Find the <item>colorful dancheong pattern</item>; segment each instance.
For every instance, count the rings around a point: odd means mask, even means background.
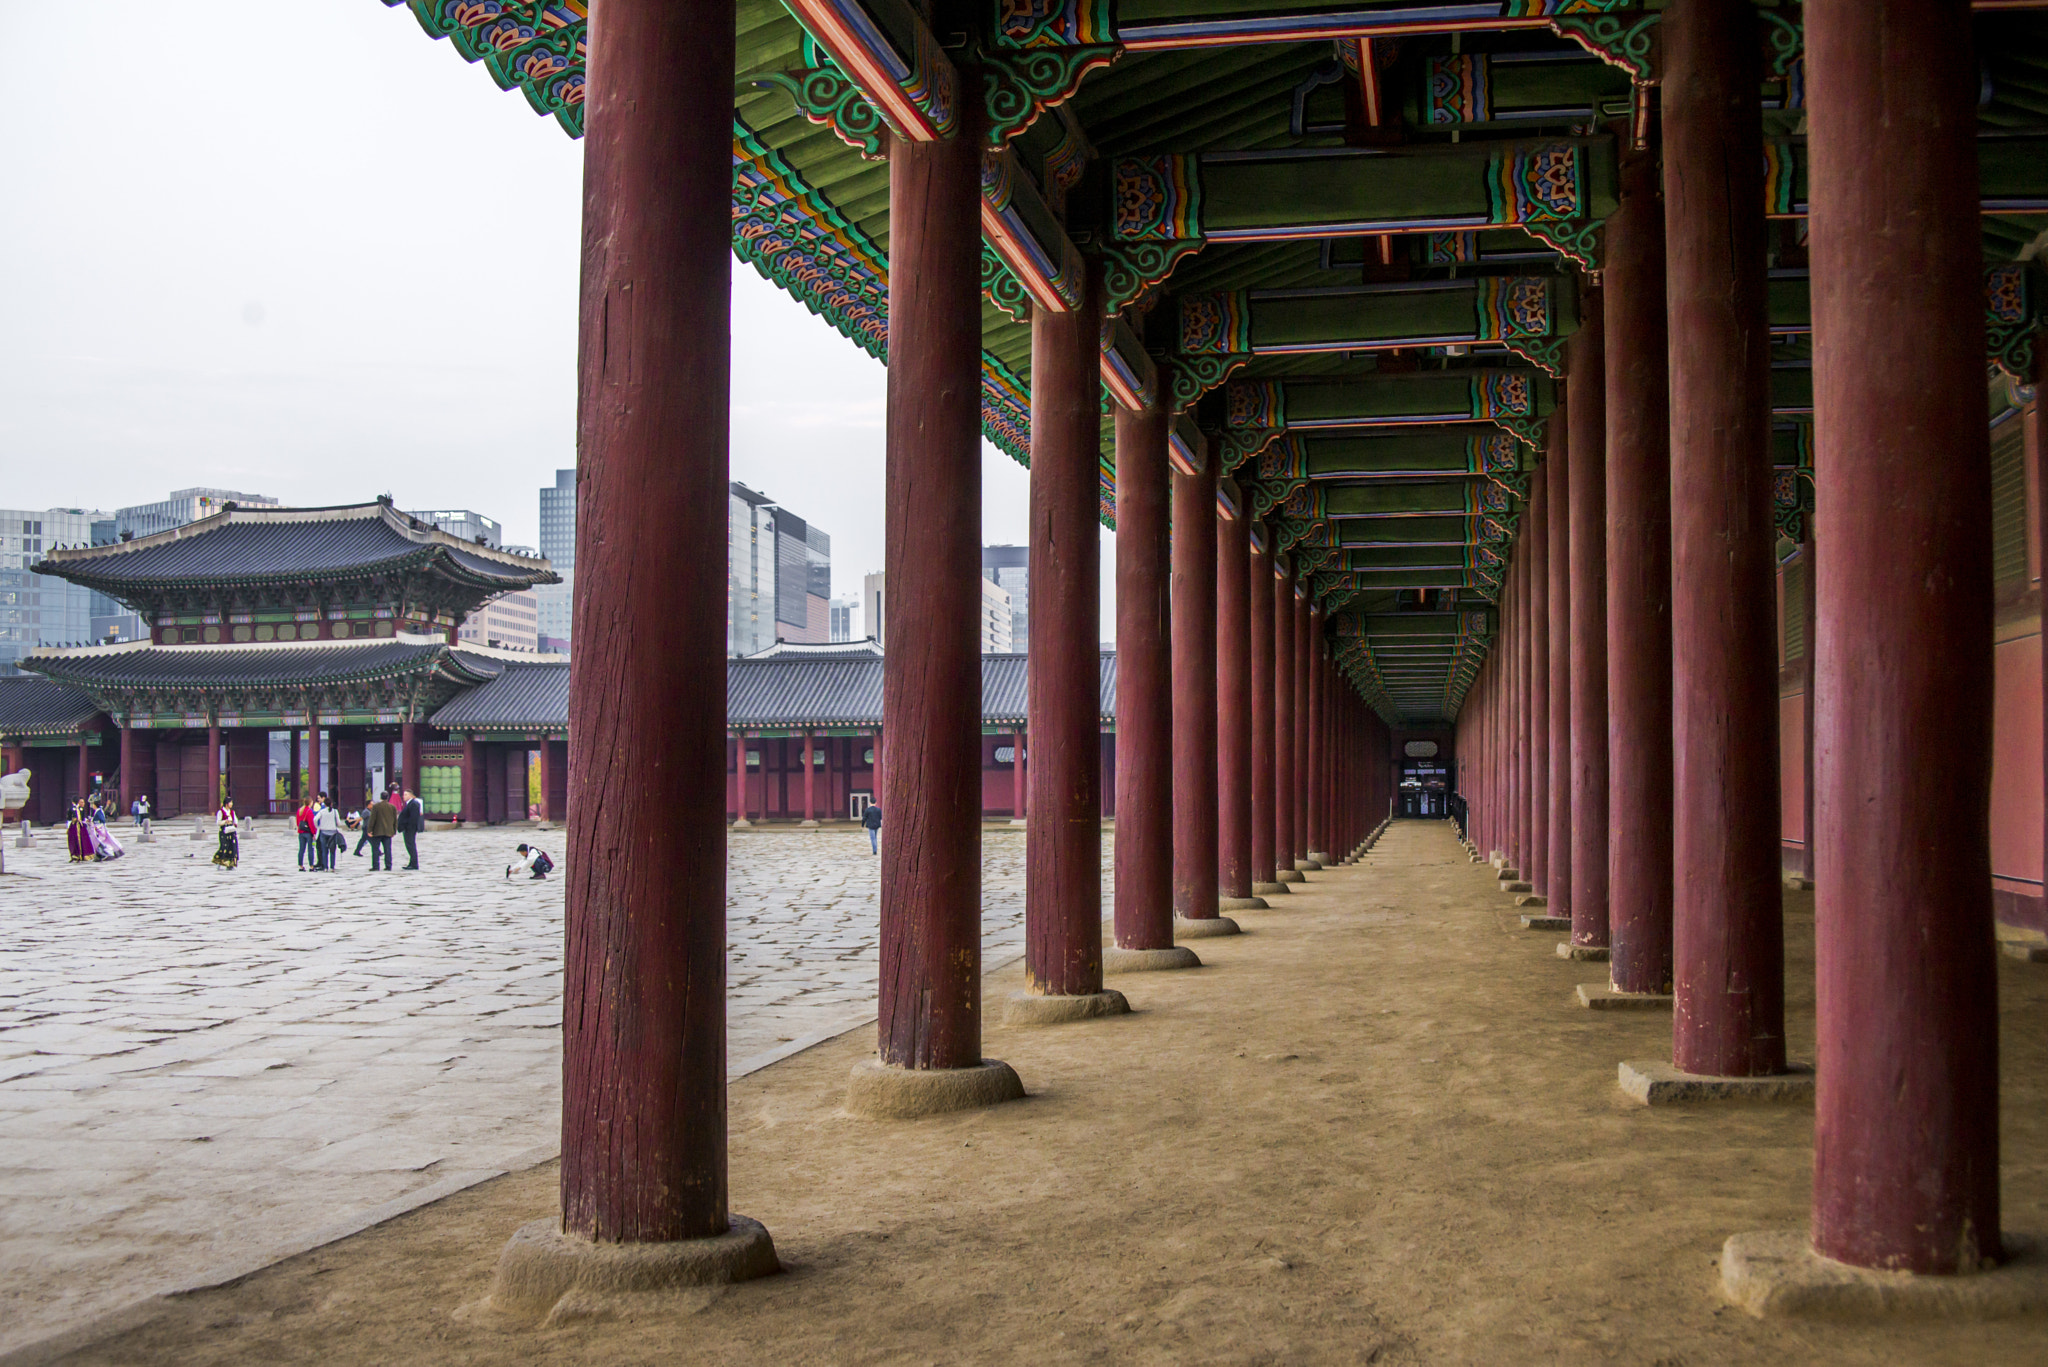
[[[1113,165],[1114,236],[1121,241],[1150,241],[1201,238],[1199,173],[1193,157],[1165,154],[1148,157],[1118,159]]]
[[[1483,371],[1471,376],[1472,416],[1479,419],[1494,419],[1500,417],[1527,417],[1533,415],[1534,403],[1532,377],[1528,372],[1512,371]]]
[[[1586,215],[1586,201],[1582,192],[1583,160],[1581,149],[1573,143],[1514,144],[1488,158],[1485,171],[1491,221],[1498,225],[1519,225],[1534,221],[1576,219]]]
[[[1491,118],[1489,63],[1484,53],[1432,57],[1428,63],[1425,93],[1424,121],[1433,125],[1463,124],[1483,121]]]
[[[1432,231],[1425,235],[1426,262],[1430,265],[1446,265],[1477,261],[1476,233],[1467,231]]]
[[[1000,0],[998,21],[1000,37],[1005,45],[1026,48],[1064,47],[1106,44],[1114,41],[1110,0]]]
[[[1546,337],[1551,329],[1549,281],[1542,277],[1485,277],[1475,283],[1475,326],[1477,340],[1509,340]]]
[[[1189,355],[1223,355],[1251,352],[1249,299],[1243,292],[1184,296],[1180,305],[1180,352]]]
[[[1284,387],[1277,381],[1237,381],[1229,384],[1226,394],[1226,425],[1234,429],[1268,429],[1285,427]]]

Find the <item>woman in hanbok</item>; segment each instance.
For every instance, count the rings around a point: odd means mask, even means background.
[[[126,851],[113,835],[107,823],[105,809],[96,806],[93,810],[88,832],[95,858],[103,861],[121,858]]]
[[[90,822],[86,812],[86,803],[81,799],[73,803],[67,829],[67,845],[70,862],[85,862],[95,857],[90,831]]]
[[[219,832],[219,843],[211,862],[221,867],[231,869],[237,866],[239,859],[239,829],[232,796],[223,803],[216,813]]]

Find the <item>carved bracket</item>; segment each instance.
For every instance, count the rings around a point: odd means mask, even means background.
[[[982,54],[983,96],[987,117],[987,145],[998,149],[1028,128],[1044,110],[1071,97],[1089,71],[1110,65],[1123,51],[1116,43],[1085,46],[996,50]]]
[[[1114,316],[1139,301],[1146,291],[1164,281],[1182,258],[1199,250],[1206,244],[1202,238],[1162,241],[1110,241],[1103,246],[1105,313]]]
[[[999,310],[1014,321],[1024,323],[1030,320],[1030,296],[985,239],[981,249],[981,287],[983,295]]]
[[[1183,355],[1176,358],[1173,369],[1172,412],[1176,414],[1186,410],[1210,390],[1220,385],[1229,374],[1252,360],[1248,353],[1221,353],[1198,355]]]
[[[888,128],[881,115],[851,80],[835,67],[820,67],[768,74],[752,81],[755,86],[782,88],[791,95],[799,112],[811,122],[829,127],[845,144],[858,150],[866,160],[884,160]]]

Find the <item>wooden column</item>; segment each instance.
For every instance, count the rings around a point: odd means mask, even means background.
[[[541,819],[549,821],[559,821],[561,817],[554,805],[556,763],[554,759],[554,740],[544,732],[540,744],[540,757]]]
[[[1248,900],[1253,894],[1251,762],[1252,741],[1249,600],[1250,555],[1247,514],[1242,506],[1234,517],[1217,513],[1216,628],[1219,897]]]
[[[1607,223],[1603,300],[1606,341],[1607,624],[1608,664],[1610,974],[1617,992],[1670,993],[1672,966],[1672,815],[1669,423],[1664,211],[1655,148],[1634,153],[1623,141],[1619,206]]]
[[[120,783],[118,797],[120,808],[118,815],[126,816],[140,790],[138,786],[139,768],[136,758],[137,753],[136,734],[133,727],[125,724],[125,717],[119,728],[119,755]]]
[[[1988,822],[1993,703],[1990,461],[1984,409],[1984,306],[1974,113],[1981,78],[1962,4],[1891,0],[1876,23],[1864,4],[1814,0],[1806,11],[1811,99],[1817,499],[1830,551],[1819,576],[1817,983],[1818,1042],[1812,1234],[1817,1252],[1854,1265],[1922,1273],[1959,1273],[2001,1256],[1997,989],[1991,912]]]
[[[1320,864],[1325,856],[1334,860],[1325,823],[1328,806],[1325,788],[1330,741],[1324,732],[1326,721],[1324,709],[1325,665],[1322,649],[1323,614],[1319,604],[1306,610],[1306,628],[1300,654],[1306,681],[1304,770],[1306,777],[1303,822],[1306,856]]]
[[[1032,311],[1031,438],[1029,553],[1031,632],[1028,672],[1028,729],[1043,742],[1039,763],[1031,771],[1037,817],[1026,830],[1025,975],[1032,991],[1051,995],[1087,995],[1101,991],[1101,838],[1099,607],[1099,502],[1100,306],[1092,303],[1070,312]],[[1088,299],[1098,300],[1100,267],[1090,262]]]
[[[1114,937],[1120,949],[1157,949],[1171,947],[1174,904],[1174,775],[1176,727],[1171,579],[1167,437],[1170,416],[1163,405],[1137,412],[1116,408],[1116,638],[1118,654],[1116,705],[1117,756],[1115,786],[1118,814],[1114,856]]]
[[[565,1234],[627,1244],[714,1236],[726,1232],[725,840],[720,798],[726,711],[724,645],[730,282],[730,85],[734,69],[733,11],[712,4],[609,0],[595,15],[587,88],[579,352],[577,638],[570,679],[571,791],[604,795],[568,812],[561,1206]]]
[[[1011,730],[1013,756],[1012,765],[1012,800],[1013,824],[1024,824],[1026,784],[1024,764],[1025,730],[1021,725]]]
[[[1774,528],[1771,510],[1769,347],[1760,113],[1761,40],[1753,7],[1716,0],[1674,0],[1664,15],[1664,184],[1667,222],[1673,547],[1675,1065],[1694,1074],[1758,1076],[1785,1068],[1775,632]]]
[[[1569,728],[1569,833],[1571,941],[1576,945],[1609,946],[1608,829],[1608,744],[1606,632],[1606,413],[1603,297],[1599,287],[1588,287],[1582,295],[1581,325],[1568,343],[1570,487],[1569,500],[1570,541]]]
[[[305,801],[306,794],[302,774],[302,755],[303,731],[299,727],[288,730],[290,756],[289,785],[288,790],[294,809]],[[411,763],[411,747],[407,746],[408,764]]]
[[[962,101],[962,125],[950,140],[890,142],[890,243],[885,566],[889,596],[883,728],[889,743],[883,782],[886,827],[881,884],[879,1051],[883,1064],[924,1069],[974,1066],[981,1058],[979,755],[981,727],[981,680],[978,632],[980,543],[980,103]]]
[[[1295,620],[1293,579],[1290,567],[1271,578],[1269,588],[1273,605],[1275,822],[1275,863],[1282,882],[1293,882],[1300,878],[1294,846],[1295,811],[1297,803],[1296,762]]]
[[[1300,571],[1297,581],[1290,586],[1290,608],[1292,613],[1293,673],[1294,690],[1292,740],[1294,755],[1294,789],[1291,837],[1294,859],[1298,864],[1307,862],[1309,845],[1310,753],[1310,678],[1313,654],[1311,643],[1306,571]]]
[[[1547,895],[1549,876],[1551,711],[1549,527],[1552,514],[1550,470],[1564,461],[1566,419],[1562,403],[1548,424],[1548,453],[1543,469],[1537,472],[1524,522],[1528,564],[1524,618],[1528,631],[1524,655],[1528,672],[1526,796],[1529,811],[1527,845],[1520,869],[1537,893]]]
[[[803,772],[803,780],[804,824],[816,824],[815,794],[814,733],[807,729],[801,734],[801,761]]]
[[[1249,605],[1250,665],[1251,867],[1255,894],[1262,887],[1276,886],[1275,809],[1273,564],[1271,528],[1266,528],[1252,545],[1248,560],[1247,586]]]
[[[1176,914],[1186,920],[1214,919],[1219,915],[1218,836],[1218,736],[1216,624],[1217,524],[1215,513],[1218,482],[1213,441],[1202,439],[1201,473],[1171,472],[1172,551],[1173,905]]]
[[[488,812],[487,781],[483,768],[481,748],[473,734],[463,736],[461,818],[465,824],[477,824],[486,821]],[[572,698],[572,719],[574,711]]]
[[[417,723],[409,721],[401,724],[402,771],[398,778],[404,790],[409,793],[418,794],[421,769],[419,727]],[[293,750],[296,757],[296,742]]]
[[[1572,720],[1571,483],[1575,453],[1570,437],[1579,419],[1567,404],[1568,420],[1551,424],[1551,454],[1546,463],[1546,633],[1548,650],[1547,843],[1544,865],[1548,879],[1546,896],[1549,915],[1570,917],[1572,904]]]
[[[221,756],[222,734],[220,726],[215,722],[207,727],[207,743],[208,805],[206,812],[210,815],[218,810],[222,802],[221,781]],[[79,776],[80,796],[84,795],[86,779],[86,759],[82,741],[79,752]]]

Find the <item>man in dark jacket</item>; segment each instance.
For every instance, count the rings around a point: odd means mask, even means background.
[[[391,837],[398,834],[398,808],[391,805],[391,790],[386,789],[383,795],[370,804],[370,810],[363,813],[363,835],[370,843],[370,868],[372,873],[381,868],[387,873],[391,872]]]
[[[397,829],[403,840],[408,856],[408,864],[404,867],[409,870],[419,869],[416,837],[424,828],[424,806],[418,795],[400,789],[401,802],[398,811]]]
[[[870,835],[871,853],[878,853],[878,833],[882,823],[882,813],[878,804],[870,802],[864,810],[861,823]]]

